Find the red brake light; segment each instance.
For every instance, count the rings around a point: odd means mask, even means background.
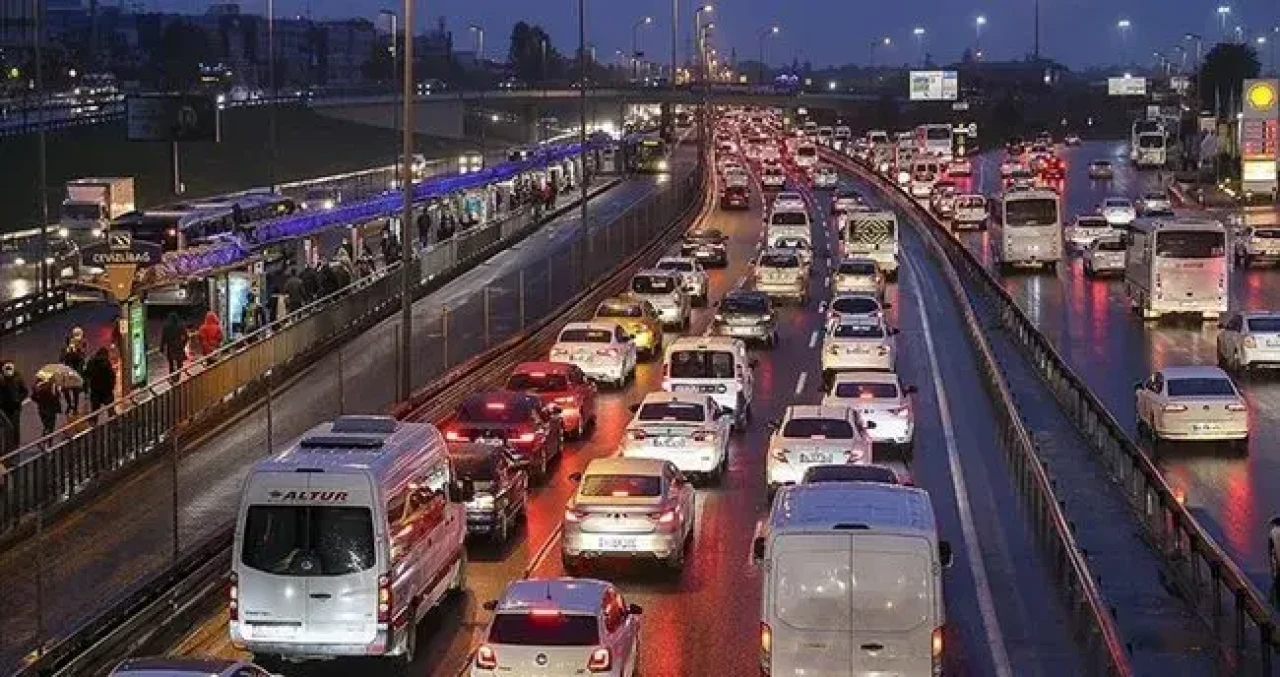
[[[612,666],[612,658],[610,649],[606,648],[599,648],[592,652],[587,665],[587,669],[591,672],[606,672],[610,670]]]
[[[389,623],[391,620],[391,612],[393,600],[390,577],[384,574],[378,578],[378,597],[377,620],[380,623]]]
[[[486,409],[493,410],[505,410],[506,406],[504,402],[487,402],[486,405]]]
[[[456,442],[467,441],[460,433],[455,430],[447,430],[445,436],[447,441]]]
[[[480,669],[488,669],[492,670],[497,668],[497,663],[496,654],[493,648],[487,645],[481,645],[477,650],[475,660],[476,667]]]
[[[520,434],[516,437],[515,441],[521,443],[530,443],[534,442],[536,438],[536,434],[532,432],[526,432]]]
[[[559,610],[553,609],[534,609],[530,612],[533,616],[546,617],[550,616],[553,617],[557,617],[561,615]]]
[[[661,524],[671,524],[675,522],[676,518],[676,514],[675,510],[667,510],[660,513],[654,513],[650,515],[650,518]]]
[[[228,591],[230,620],[237,621],[239,609],[238,598],[238,575],[234,572],[230,574]]]

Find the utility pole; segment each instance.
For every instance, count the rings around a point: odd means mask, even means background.
[[[48,291],[50,278],[48,236],[49,217],[48,194],[47,147],[45,123],[45,113],[47,105],[43,75],[44,0],[33,0],[34,29],[35,77],[37,99],[38,153],[38,192],[40,203],[39,263],[38,268],[40,279],[38,287],[39,291]]]
[[[412,302],[413,276],[410,271],[415,267],[415,249],[408,244],[408,230],[412,215],[414,185],[412,171],[414,141],[413,106],[414,85],[413,70],[413,0],[404,0],[403,15],[404,48],[403,89],[402,93],[403,103],[402,117],[403,125],[401,169],[402,177],[403,204],[399,237],[401,250],[401,302],[399,380],[398,399],[403,402],[410,397],[412,390],[411,366],[412,346]]]
[[[1035,60],[1040,60],[1040,0],[1035,0],[1034,7],[1034,43],[1033,52]]]

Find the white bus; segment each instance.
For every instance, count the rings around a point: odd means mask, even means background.
[[[1129,145],[1129,154],[1130,160],[1136,162],[1138,159],[1138,150],[1140,146],[1140,137],[1147,134],[1159,134],[1163,137],[1165,130],[1163,125],[1160,120],[1143,118],[1134,121],[1131,127],[1131,131]]]
[[[1142,132],[1136,138],[1136,144],[1133,149],[1132,156],[1135,166],[1142,168],[1160,168],[1165,166],[1167,162],[1167,151],[1166,138],[1163,132]]]
[[[951,161],[953,152],[953,136],[951,124],[926,124],[915,127],[915,146],[921,154],[934,156],[946,161]]]
[[[1145,319],[1155,320],[1166,314],[1196,314],[1206,319],[1215,319],[1228,310],[1230,264],[1226,243],[1226,229],[1221,223],[1211,220],[1164,218],[1142,218],[1133,223],[1127,236],[1127,259],[1125,273],[1125,288],[1132,308]]]
[[[991,240],[994,248],[994,260],[1000,268],[1017,265],[1033,265],[1055,270],[1063,255],[1062,237],[1063,233],[1059,195],[1053,190],[1039,188],[1006,192],[999,198],[993,224],[995,231]]]

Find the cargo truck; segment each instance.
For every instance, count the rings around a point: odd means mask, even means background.
[[[135,200],[134,179],[130,177],[95,177],[69,180],[66,185],[66,198],[61,205],[60,224],[66,236],[78,241],[100,238],[112,220],[136,209]]]

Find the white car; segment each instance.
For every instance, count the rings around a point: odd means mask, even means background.
[[[1218,364],[1225,369],[1236,371],[1247,371],[1258,368],[1269,368],[1280,367],[1280,312],[1268,311],[1234,312],[1221,321],[1216,343],[1217,347]]]
[[[642,608],[625,602],[621,592],[608,582],[591,579],[559,578],[555,579],[524,579],[509,583],[500,599],[487,601],[483,608],[494,613],[471,662],[470,677],[530,674],[553,676],[575,676],[587,671],[607,677],[632,677],[639,659],[639,638]]]
[[[1123,238],[1118,234],[1112,234],[1098,237],[1084,247],[1082,255],[1082,265],[1085,275],[1092,278],[1104,274],[1113,273],[1123,275],[1126,267],[1127,257],[1127,247]]]
[[[912,452],[915,423],[911,397],[916,391],[915,386],[903,385],[897,373],[873,372],[844,372],[836,375],[822,401],[824,406],[845,406],[856,410],[861,420],[868,424],[867,435],[876,443],[898,445],[909,458]]]
[[[760,155],[761,161],[767,163],[776,163],[782,160],[781,152],[777,146],[773,144],[766,144],[761,148]]]
[[[1243,267],[1250,267],[1255,263],[1261,262],[1280,261],[1280,228],[1264,226],[1247,226],[1234,238],[1236,263]]]
[[[1137,206],[1138,212],[1143,216],[1164,216],[1171,215],[1173,211],[1172,202],[1166,192],[1154,191],[1143,194],[1139,200]]]
[[[793,235],[780,235],[765,243],[766,248],[782,252],[792,253],[799,257],[805,267],[812,267],[813,251],[809,238]]]
[[[574,364],[593,380],[610,383],[620,389],[634,374],[638,359],[636,347],[630,336],[622,326],[613,322],[593,321],[568,323],[561,331],[549,354],[550,361]]]
[[[808,304],[809,268],[802,256],[790,250],[764,249],[756,261],[754,267],[754,288],[766,294],[771,298],[792,299],[802,306]]]
[[[1135,385],[1136,420],[1140,433],[1150,435],[1157,443],[1164,440],[1206,441],[1233,441],[1239,450],[1247,449],[1249,430],[1248,408],[1236,385],[1221,368],[1207,366],[1180,366],[1165,368],[1153,374],[1145,381]]]
[[[717,405],[713,398],[704,394],[655,391],[647,394],[642,402],[632,406],[634,417],[625,430],[619,454],[626,458],[649,458],[669,461],[688,477],[699,477],[718,482],[726,469],[729,440],[732,432],[733,414]]]
[[[709,290],[708,275],[696,259],[689,257],[664,257],[659,260],[655,266],[658,270],[665,270],[679,274],[682,280],[684,290],[695,305],[702,306],[706,305]]]
[[[883,302],[875,296],[867,293],[842,293],[835,296],[829,305],[827,319],[829,323],[845,316],[851,316],[869,318],[883,318],[885,310],[890,308],[891,304]]]
[[[147,658],[130,658],[121,663],[110,673],[109,677],[277,677],[264,668],[242,660],[210,658],[164,656]]]
[[[821,363],[824,376],[828,378],[837,371],[893,371],[896,364],[896,328],[889,327],[879,318],[869,318],[857,316],[843,316],[829,324],[822,344]]]
[[[843,260],[838,264],[832,277],[833,285],[833,291],[837,294],[872,294],[878,299],[883,299],[885,288],[885,277],[874,259],[862,257],[851,257]]]
[[[766,480],[770,493],[781,486],[799,483],[808,468],[816,465],[845,464],[864,464],[872,462],[872,442],[856,412],[850,408],[815,405],[794,405],[787,407],[781,420],[770,424],[770,436],[767,453]]]
[[[1113,226],[1123,226],[1131,224],[1137,217],[1135,207],[1130,199],[1119,197],[1111,197],[1105,199],[1100,206],[1099,211],[1105,220]]]
[[[638,271],[630,282],[629,291],[640,298],[649,302],[658,313],[660,320],[664,325],[683,329],[688,327],[691,313],[689,295],[685,292],[682,274],[673,271],[656,269]]]
[[[985,196],[978,194],[960,194],[955,197],[953,208],[952,221],[956,229],[972,225],[981,228],[988,220],[988,208]]]
[[[785,172],[780,166],[772,165],[768,165],[763,168],[760,175],[760,181],[763,188],[770,189],[782,189],[786,184],[786,176]]]
[[[838,183],[838,175],[834,168],[827,165],[820,165],[813,171],[813,186],[818,189],[831,189],[836,187]]]
[[[609,558],[633,560],[641,556],[657,560],[677,571],[683,569],[692,540],[695,517],[695,489],[672,462],[659,459],[610,457],[592,459],[582,472],[569,475],[577,486],[565,509],[562,543],[562,560],[565,571],[571,575],[581,570],[587,561]]]
[[[777,194],[772,203],[772,211],[792,211],[807,212],[807,206],[803,197],[800,193],[793,191],[784,191]]]
[[[968,177],[972,175],[972,167],[970,161],[964,158],[955,158],[948,163],[946,169],[947,176],[958,177]]]
[[[749,174],[743,169],[735,165],[724,172],[724,183],[725,187],[734,188],[750,188],[750,181]]]
[[[1100,237],[1120,234],[1118,230],[1102,216],[1094,214],[1083,214],[1075,217],[1072,223],[1066,230],[1065,236],[1068,242],[1074,246],[1082,248],[1088,245]]]

